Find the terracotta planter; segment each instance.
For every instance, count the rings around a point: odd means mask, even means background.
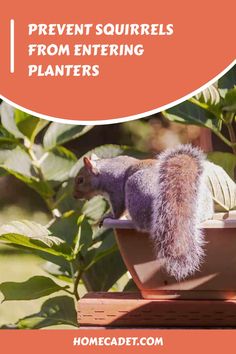
[[[131,221],[125,220],[117,220],[105,219],[104,226],[115,229],[116,236],[120,251],[127,268],[132,276],[142,295],[146,299],[236,299],[236,212],[234,211],[227,214],[220,213],[215,215],[215,218],[206,222],[201,225],[205,232],[205,238],[207,242],[205,247],[206,255],[200,271],[183,281],[178,282],[172,277],[168,276],[161,266],[160,261],[155,259],[153,251],[153,247],[148,234],[138,232],[134,229]]]

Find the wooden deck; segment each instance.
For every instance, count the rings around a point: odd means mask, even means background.
[[[139,293],[88,293],[78,302],[78,322],[81,327],[111,328],[114,327],[118,328],[127,327],[137,328],[138,327],[152,327],[156,328],[167,327],[216,327],[220,328],[227,327],[236,327],[236,301],[222,301],[216,300],[212,301],[204,300],[146,300],[142,298]]]

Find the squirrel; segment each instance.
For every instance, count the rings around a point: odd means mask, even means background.
[[[84,165],[76,177],[74,195],[77,198],[89,199],[95,195],[100,194],[107,198],[111,206],[113,218],[119,218],[127,210],[137,230],[149,233],[154,246],[156,257],[161,260],[168,274],[175,277],[179,281],[199,270],[204,254],[204,241],[202,231],[199,227],[200,222],[212,218],[214,211],[213,198],[204,180],[204,170],[205,156],[201,150],[190,145],[180,145],[175,148],[169,149],[161,153],[154,159],[141,160],[128,156],[120,156],[112,158],[100,159],[94,154],[90,158],[84,157]]]

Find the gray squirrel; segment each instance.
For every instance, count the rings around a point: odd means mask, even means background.
[[[111,206],[113,218],[119,218],[127,210],[137,230],[150,233],[157,259],[163,259],[164,266],[167,272],[179,281],[199,270],[204,254],[204,241],[202,231],[199,227],[200,222],[213,217],[214,209],[212,196],[204,181],[204,166],[205,158],[201,150],[190,145],[180,145],[175,148],[166,150],[155,159],[141,160],[127,156],[120,156],[112,158],[100,159],[93,155],[92,158],[84,157],[84,166],[78,174],[75,180],[75,197],[90,199],[93,195],[101,194],[108,199]]]

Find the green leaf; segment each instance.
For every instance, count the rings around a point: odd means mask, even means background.
[[[85,276],[89,283],[92,291],[107,291],[112,288],[112,287],[118,280],[121,276],[125,274],[127,270],[125,266],[118,250],[103,258],[92,266],[89,270],[85,272]],[[107,271],[105,272],[105,268]]]
[[[201,92],[194,97],[189,99],[189,101],[203,109],[209,112],[208,114],[211,113],[221,121],[222,119],[222,112],[221,103],[222,105],[221,93],[217,86],[217,84],[214,84]]]
[[[225,96],[223,110],[229,112],[236,112],[236,86],[235,88],[228,90],[228,91]]]
[[[14,108],[7,103],[6,102],[2,102],[1,107],[1,121],[4,128],[9,132],[16,138],[24,138],[24,136],[20,131],[17,126],[14,117],[14,112],[15,112]]]
[[[99,247],[95,247],[91,248],[86,258],[88,269],[85,273],[86,278],[90,285],[93,291],[106,291],[110,289],[117,281],[127,271],[119,252],[114,237],[113,230],[106,230],[105,237],[101,243]]]
[[[11,244],[18,246],[22,246],[33,249],[38,250],[54,255],[63,257],[68,260],[71,260],[72,256],[72,251],[70,247],[61,239],[57,237],[51,235],[50,231],[46,227],[39,224],[35,222],[25,221],[14,221],[9,224],[5,224],[0,227],[0,241],[5,241]]]
[[[7,173],[4,169],[0,168],[0,177],[5,176],[7,176]]]
[[[63,215],[60,219],[55,220],[55,222],[51,225],[50,230],[52,233],[58,235],[62,239],[66,241],[67,245],[73,248],[73,252],[74,256],[81,251],[85,257],[87,250],[87,248],[91,245],[93,232],[91,227],[85,217],[77,212],[73,212],[71,213],[67,213]]]
[[[29,300],[36,299],[41,297],[46,296],[58,291],[67,289],[69,286],[62,287],[57,284],[50,278],[42,276],[35,276],[24,282],[5,282],[0,284],[0,290],[4,297],[3,301],[18,300]]]
[[[49,122],[45,120],[33,116],[20,110],[14,108],[5,102],[3,102],[1,106],[1,119],[3,127],[9,132],[16,138],[22,138],[26,137],[33,142],[36,136],[45,126],[49,124]]]
[[[82,213],[92,222],[96,222],[102,218],[107,209],[107,203],[103,197],[99,196],[95,196],[90,200],[85,202],[85,203],[82,209]]]
[[[11,144],[9,145],[12,146],[13,146],[14,143],[14,148],[18,142],[19,144],[19,140],[16,138],[8,131],[1,125],[0,126],[0,144],[1,148],[3,145],[3,148],[5,143],[7,148],[7,143]]]
[[[69,272],[62,271],[61,267],[57,264],[53,263],[49,261],[47,261],[42,265],[42,269],[48,273],[48,274],[52,275],[58,279],[68,283],[73,284],[72,274],[67,273]]]
[[[49,150],[57,146],[57,145],[61,145],[69,141],[79,137],[83,135],[93,128],[93,126],[83,126],[66,124],[56,123],[52,122],[54,123],[51,123],[47,130],[44,137],[43,144],[45,148],[45,149]]]
[[[236,86],[236,65],[234,65],[229,71],[218,80],[218,87],[221,89],[230,89]]]
[[[217,87],[214,86],[216,85],[212,85],[210,86],[195,96],[195,98],[201,102],[211,105],[215,105],[219,104],[220,100],[220,95],[218,90]]]
[[[71,213],[62,215],[61,217],[56,219],[52,224],[50,227],[50,231],[51,233],[56,235],[66,242],[66,244],[72,247],[74,242],[74,238],[75,238],[78,232],[79,227],[77,223],[78,218],[80,213],[74,212]]]
[[[206,161],[204,166],[205,170],[205,174],[206,182],[215,202],[215,211],[228,211],[234,209],[236,206],[236,184],[229,176],[222,167],[212,163],[213,162]]]
[[[117,246],[115,243],[113,246],[108,248],[104,250],[100,250],[100,249],[94,252],[93,251],[94,255],[92,260],[86,268],[87,271],[90,268],[99,261],[103,259],[103,258],[115,253],[117,250]]]
[[[235,155],[231,153],[219,152],[215,151],[217,152],[212,152],[208,153],[208,160],[212,162],[217,165],[221,166],[232,179],[235,180],[236,174],[236,157]]]
[[[203,127],[209,128],[213,131],[218,131],[218,120],[213,114],[198,106],[188,101],[186,101],[178,105],[163,112],[164,116],[169,120],[175,122],[185,124],[192,124],[197,125]]]
[[[1,169],[2,168],[10,174],[14,176],[26,184],[31,188],[33,189],[38,193],[44,198],[46,198],[51,197],[54,193],[53,189],[49,186],[47,182],[43,181],[40,181],[39,179],[31,177],[31,178],[21,174],[15,171],[0,165]]]
[[[70,170],[74,165],[76,161],[77,160],[75,155],[64,147],[55,147],[50,151],[45,154],[46,156],[43,160],[43,161],[41,165],[41,169],[45,179],[48,181],[53,182],[62,182],[68,179]]]
[[[78,327],[74,301],[71,297],[67,296],[58,296],[47,300],[42,306],[40,312],[31,315],[19,320],[17,324],[16,323],[17,328],[22,329],[38,329],[54,325],[65,324],[74,326]]]
[[[85,258],[87,255],[88,249],[91,245],[93,241],[93,231],[90,224],[89,224],[87,219],[84,216],[82,221],[78,220],[79,222],[79,231],[74,241],[74,253],[76,254],[81,253]]]
[[[19,179],[38,192],[41,196],[46,197],[53,195],[54,192],[50,186],[46,181],[40,181],[35,172],[34,167],[31,160],[29,156],[25,150],[18,146],[15,148],[10,148],[10,146],[6,149],[1,148],[0,153],[0,167],[12,175]]]
[[[46,126],[50,123],[46,120],[36,117],[17,109],[15,109],[15,122],[17,127],[22,134],[27,137],[32,142],[34,142],[35,138],[40,131]]]
[[[19,147],[15,147],[17,148],[9,149],[1,149],[0,152],[0,163],[2,168],[6,168],[7,169],[12,170],[16,173],[18,173],[27,177],[31,177],[36,175],[35,174],[33,175],[32,167],[33,168],[29,155],[24,151],[24,150]]]
[[[129,279],[129,280],[125,286],[123,290],[125,292],[135,292],[137,293],[139,291],[138,288],[133,279]]]
[[[73,269],[77,269],[78,265],[78,263],[74,258],[73,251],[71,248],[71,252],[72,256],[65,257],[63,256],[54,255],[54,254],[35,249],[33,251],[34,254],[47,261],[52,263],[57,266],[60,273],[56,274],[52,273],[46,269],[45,270],[50,274],[51,274],[64,281],[64,280],[68,282],[69,277],[73,283],[74,278],[74,274],[72,274],[72,266],[74,268]],[[64,275],[67,279],[67,280],[62,278],[64,278]],[[43,266],[43,270],[45,268],[44,264]]]
[[[73,210],[81,210],[81,206],[83,205],[83,201],[74,198],[73,195],[74,183],[74,179],[70,179],[64,182],[63,182],[59,189],[56,193],[55,199],[55,203],[56,207],[60,210],[62,214],[68,211]]]

